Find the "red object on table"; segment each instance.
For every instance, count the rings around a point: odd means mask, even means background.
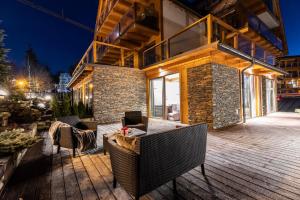
[[[128,127],[126,126],[121,129],[121,130],[124,136],[128,134]]]

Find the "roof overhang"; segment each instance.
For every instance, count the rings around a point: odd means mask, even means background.
[[[232,55],[237,56],[252,63],[252,61],[254,65],[258,65],[275,72],[281,75],[285,75],[288,74],[287,72],[279,68],[264,62],[257,59],[244,53],[229,46],[221,43],[218,44],[218,49],[228,53]]]

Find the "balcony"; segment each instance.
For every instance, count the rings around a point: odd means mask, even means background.
[[[128,11],[120,20],[116,25],[110,34],[103,40],[104,42],[118,45],[125,46],[129,48],[138,48],[144,43],[148,41],[154,35],[158,35],[158,18],[157,13],[153,8],[149,8],[135,2],[132,7]],[[148,10],[148,12],[145,11]]]
[[[253,0],[249,1],[243,1],[243,6],[248,10],[249,10],[257,16],[258,16],[258,18],[266,24],[269,29],[272,29],[277,27],[280,26],[279,20],[278,19],[275,15],[274,10],[273,0]]]
[[[143,0],[139,0],[134,2],[130,0],[113,0],[108,2],[108,4],[100,16],[97,20],[97,27],[96,31],[97,35],[105,38],[108,37],[112,37],[112,33],[116,38],[122,34],[130,28],[134,28],[137,30],[133,32],[144,32],[153,34],[157,34],[158,26],[158,16],[155,8],[150,5],[146,6],[150,2]],[[141,1],[143,3],[137,3]]]
[[[266,40],[267,40],[269,44],[277,48],[277,50],[282,51],[283,51],[283,44],[281,40],[273,33],[270,30],[259,18],[254,15],[249,15],[248,18],[248,31],[245,31],[245,34],[247,34],[251,37],[257,37],[260,35]],[[260,42],[262,43],[263,41],[261,40]]]
[[[124,67],[134,67],[133,59],[133,55],[134,51],[128,48],[120,46],[102,42],[97,41],[93,41],[90,45],[77,65],[73,73],[72,74],[72,78],[68,85],[70,87],[76,84],[93,72],[93,64],[97,64],[117,66]]]
[[[131,6],[132,5],[131,1],[125,0],[109,0],[105,1],[102,1],[102,4],[107,4],[105,5],[101,5],[100,8],[101,6],[105,7],[103,8],[100,16],[98,17],[97,22],[96,30],[97,34],[102,36],[106,36],[111,32],[113,28],[120,20],[123,16],[128,10]]]
[[[256,44],[255,41],[231,26],[219,19],[211,15],[205,17],[188,26],[181,31],[153,46],[143,52],[144,69],[148,70],[157,67],[161,67],[184,64],[202,58],[213,59],[213,60],[230,66],[234,66],[238,68],[248,66],[254,57],[256,63],[259,63],[255,66],[269,66],[269,69],[283,71],[274,67],[275,63],[275,56],[264,48]],[[247,58],[246,61],[239,56],[232,56],[233,52],[237,55],[242,55]],[[264,69],[264,71],[268,71],[268,69]]]

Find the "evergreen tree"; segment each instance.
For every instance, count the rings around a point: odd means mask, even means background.
[[[73,105],[72,110],[72,114],[78,116],[79,115],[78,108],[78,104],[75,102]]]
[[[60,107],[57,96],[54,96],[51,102],[51,108],[55,117],[60,117],[62,116]]]
[[[85,106],[81,100],[78,104],[78,114],[80,118],[84,118],[86,114],[86,110]]]
[[[69,95],[65,95],[62,102],[61,112],[62,116],[70,116],[71,114],[71,103]]]
[[[4,48],[5,46],[4,41],[5,37],[5,33],[4,30],[0,29],[0,84],[4,84],[2,85],[6,87],[9,79],[8,78],[10,74],[10,67],[7,61],[7,57],[8,49]]]

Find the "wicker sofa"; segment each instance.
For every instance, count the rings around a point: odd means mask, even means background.
[[[118,145],[115,141],[111,140],[108,141],[108,145],[114,178],[113,187],[116,187],[117,182],[129,193],[137,199],[141,196],[170,181],[173,180],[174,189],[176,192],[176,177],[177,177],[200,165],[204,176],[204,165],[206,149],[207,133],[207,124],[199,124],[180,128],[164,132],[137,137],[137,145],[139,145],[139,151],[136,152],[128,150]]]

